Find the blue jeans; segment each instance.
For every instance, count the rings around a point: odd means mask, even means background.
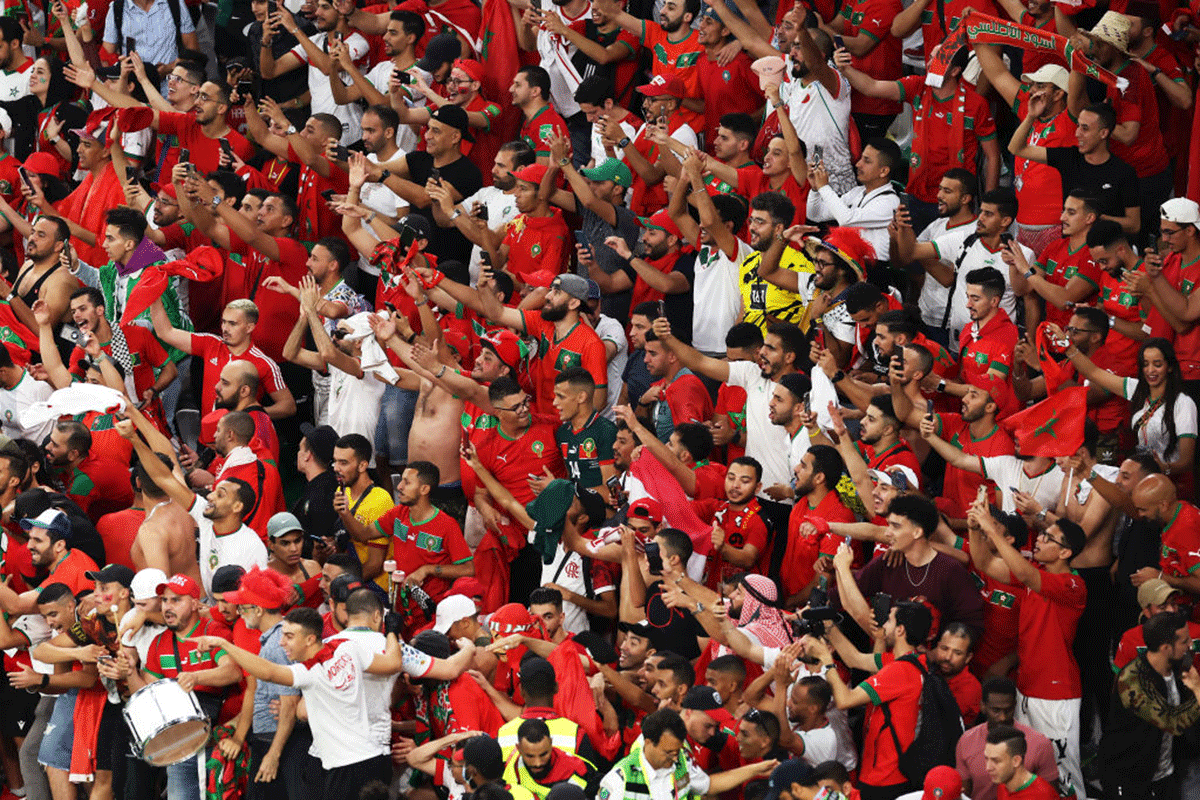
[[[57,698],[49,721],[46,727],[38,754],[38,761],[45,766],[70,771],[73,742],[73,716],[78,690],[72,689]]]
[[[199,763],[198,759],[206,757],[207,748],[201,750],[199,754],[176,764],[166,767],[167,781],[167,800],[200,800],[201,794]]]
[[[391,385],[387,385],[382,396],[380,408],[380,415],[375,434],[375,465],[381,468],[387,465],[401,465],[407,463],[407,438],[412,424],[418,393],[414,391],[400,389]]]

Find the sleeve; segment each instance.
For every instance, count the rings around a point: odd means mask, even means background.
[[[923,75],[911,75],[894,82],[899,86],[901,95],[900,100],[911,104],[914,98],[920,94],[925,84]]]
[[[1081,608],[1086,604],[1086,587],[1082,579],[1078,575],[1071,572],[1063,573],[1051,573],[1043,571],[1041,575],[1041,588],[1039,592],[1045,598],[1057,604]]]
[[[378,536],[390,538],[392,525],[400,507],[396,507],[376,519],[374,523]]]
[[[192,115],[179,113],[159,111],[158,133],[163,134],[171,134],[179,136],[186,136],[191,133],[191,126],[194,122]],[[180,145],[185,147],[187,143],[181,140]]]
[[[756,165],[751,165],[744,167],[736,168],[738,192],[744,196],[753,196],[759,193],[758,189],[762,181],[763,175],[762,169]]]
[[[103,43],[117,44],[117,32],[115,22],[115,16],[114,5],[110,3],[105,17]],[[115,0],[120,3],[123,0]]]
[[[878,706],[896,699],[902,695],[907,687],[907,682],[901,679],[900,670],[905,669],[904,666],[893,663],[888,665],[858,685],[865,690],[874,705]]]
[[[1185,689],[1180,692],[1182,702],[1177,705],[1171,703],[1165,693],[1155,690],[1149,692],[1145,681],[1141,680],[1139,662],[1135,661],[1125,667],[1117,677],[1114,694],[1127,711],[1159,729],[1174,735],[1179,735],[1200,720],[1200,707],[1193,693]]]
[[[297,689],[303,689],[308,688],[314,684],[309,670],[302,664],[292,664],[287,667],[292,672],[293,683],[293,687]]]
[[[1130,166],[1126,164],[1126,169],[1127,175],[1126,179],[1119,182],[1119,187],[1123,209],[1138,207],[1141,205],[1140,185],[1139,180],[1134,169]]]
[[[597,425],[595,433],[598,462],[601,466],[612,464],[614,462],[613,455],[613,447],[615,443],[616,427],[612,423],[605,425]]]
[[[706,423],[708,419],[704,412],[708,397],[702,383],[697,379],[688,380],[686,377],[673,383],[668,387],[667,394],[668,404],[671,410],[673,424],[677,426],[684,423]]]
[[[147,655],[146,661],[143,667],[144,671],[154,676],[158,679],[162,679],[164,675],[159,655],[158,649],[152,645]]]
[[[309,58],[307,53],[302,44],[298,43],[289,51],[290,54],[294,54],[300,59],[302,63],[307,64],[309,63]],[[315,40],[316,37],[311,37]]]
[[[1118,672],[1136,656],[1136,647],[1131,631],[1127,631],[1122,637],[1112,661],[1112,665],[1114,673]]]
[[[955,231],[949,231],[935,238],[931,242],[939,259],[951,264],[955,262],[961,254],[965,240]]]
[[[402,672],[414,678],[421,678],[428,674],[434,665],[434,658],[406,643],[403,643],[401,648]]]
[[[268,394],[273,394],[287,388],[282,376],[282,373],[277,363],[265,356],[254,360],[264,388]]]
[[[1175,428],[1179,438],[1195,438],[1197,434],[1197,407],[1193,399],[1184,394],[1180,394],[1176,400],[1174,407]]]
[[[1046,147],[1047,161],[1047,165],[1063,173],[1067,171],[1069,167],[1070,154],[1078,150],[1074,147]]]
[[[453,528],[448,530],[446,536],[446,551],[452,563],[457,565],[465,563],[471,560],[472,556],[472,552],[466,542],[461,530],[457,527],[457,523],[452,523]]]
[[[729,376],[727,384],[731,386],[738,386],[747,388],[754,379],[760,372],[755,362],[740,362],[733,362],[728,364]]]
[[[586,344],[581,355],[582,366],[591,374],[596,383],[596,389],[607,388],[607,361],[605,349],[603,344],[597,336]],[[526,315],[532,312],[526,311]]]
[[[622,29],[618,34],[617,41],[624,44],[628,47],[631,56],[636,55],[639,51],[641,47],[641,43],[638,38],[631,33]]]
[[[196,494],[192,504],[187,510],[190,516],[200,525],[204,525],[207,521],[202,514],[207,504]]]
[[[987,102],[977,94],[971,92],[974,107],[971,117],[973,121],[973,132],[980,141],[995,139],[997,130],[994,118]]]
[[[685,760],[690,783],[691,792],[695,794],[704,795],[708,794],[711,783],[710,776],[697,765],[690,749],[685,749],[681,752]]]
[[[693,148],[699,148],[699,139],[694,129],[689,125],[682,125],[670,135],[686,147]]]
[[[369,50],[369,46],[365,38],[360,34],[355,33],[346,40],[346,44],[349,50],[352,60],[357,62],[367,55]]]
[[[1132,400],[1134,395],[1136,392],[1140,382],[1138,379],[1127,377],[1123,379],[1123,395],[1125,400]]]
[[[857,27],[860,33],[864,33],[877,43],[891,36],[890,29],[893,17],[899,9],[898,3],[894,10],[890,3],[881,3],[870,0],[862,6],[863,15],[861,24]]]
[[[1117,125],[1127,122],[1133,121],[1141,123],[1143,116],[1141,104],[1138,98],[1121,95],[1115,88],[1111,91],[1118,93],[1114,104],[1117,115]],[[1110,94],[1110,101],[1114,99]],[[1151,92],[1152,97],[1155,93]]]
[[[761,518],[755,518],[750,525],[747,534],[745,545],[750,546],[754,546],[760,554],[764,553],[768,542],[768,532],[765,524]]]
[[[990,480],[1005,491],[1010,486],[1017,485],[1015,470],[1020,468],[1015,466],[1016,460],[1013,456],[994,456],[990,457],[980,457],[983,477]]]

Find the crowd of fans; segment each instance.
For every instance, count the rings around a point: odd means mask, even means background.
[[[0,7],[0,504],[4,514],[0,599],[0,800],[403,798],[410,800],[676,800],[1096,799],[1182,800],[1200,792],[1200,509],[1195,507],[1200,347],[1200,130],[1193,131],[1200,9],[1163,0],[713,0],[406,0],[362,6],[352,0],[18,0]],[[208,740],[169,759],[198,729]]]

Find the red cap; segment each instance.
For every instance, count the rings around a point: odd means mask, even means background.
[[[666,210],[664,209],[656,212],[649,217],[642,220],[644,226],[648,228],[654,228],[680,239],[684,238],[682,232]]]
[[[160,584],[156,587],[156,594],[160,596],[168,590],[178,595],[188,595],[196,599],[201,598],[201,589],[198,583],[187,575],[177,574],[171,577],[166,583]]]
[[[488,333],[481,337],[481,344],[490,348],[502,362],[515,372],[523,360],[526,350],[520,338],[510,330],[500,329]]]
[[[455,60],[452,65],[452,69],[459,69],[466,73],[473,81],[482,82],[485,75],[485,70],[483,65],[477,60],[460,58]]]
[[[282,574],[271,569],[254,567],[243,576],[238,589],[223,593],[224,600],[229,603],[259,606],[266,609],[278,609],[287,606],[293,595],[293,585]]]
[[[1006,380],[993,375],[984,375],[975,377],[969,382],[974,386],[986,392],[997,407],[996,419],[1000,420],[1021,409],[1020,404]]]
[[[667,78],[660,74],[654,76],[648,84],[637,87],[637,91],[647,97],[653,97],[670,96],[682,99],[687,95],[682,82],[676,74]]]
[[[159,193],[167,195],[173,199],[177,199],[177,191],[174,184],[169,182],[160,186]]]
[[[482,582],[473,577],[466,576],[456,579],[447,593],[447,596],[456,594],[460,594],[473,599],[481,596],[485,594],[486,590]]]
[[[24,161],[24,165],[27,171],[32,173],[53,175],[58,177],[62,177],[62,162],[49,153],[39,151],[30,154]]]
[[[955,768],[943,765],[934,768],[928,772],[925,779],[922,800],[958,800],[962,795],[962,779]]]
[[[523,167],[517,170],[512,173],[516,179],[539,185],[543,179],[548,169],[546,165],[534,163]]]
[[[633,502],[629,507],[627,516],[647,519],[656,524],[660,524],[663,519],[663,513],[661,504],[655,499],[650,497],[644,497]]]

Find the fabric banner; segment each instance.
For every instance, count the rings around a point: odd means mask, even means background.
[[[521,127],[521,112],[509,102],[501,102],[499,98],[509,98],[508,91],[514,76],[521,65],[521,57],[512,10],[507,0],[484,0],[482,8],[482,25],[479,34],[480,61],[486,65],[486,73],[482,85],[482,95],[498,103],[502,109],[500,118],[493,124],[493,128],[502,143],[515,139]]]
[[[926,84],[940,88],[952,61],[961,48],[976,44],[994,44],[1018,47],[1023,49],[1056,53],[1065,60],[1069,68],[1123,91],[1128,85],[1128,80],[1117,76],[1095,63],[1072,45],[1067,37],[976,12],[972,12],[961,20],[952,30],[933,55],[926,74]]]
[[[1013,438],[1018,445],[1022,457],[1058,457],[1073,456],[1083,444],[1086,413],[1087,387],[1079,386],[1065,389],[1027,409],[1004,419],[1000,424]]]

